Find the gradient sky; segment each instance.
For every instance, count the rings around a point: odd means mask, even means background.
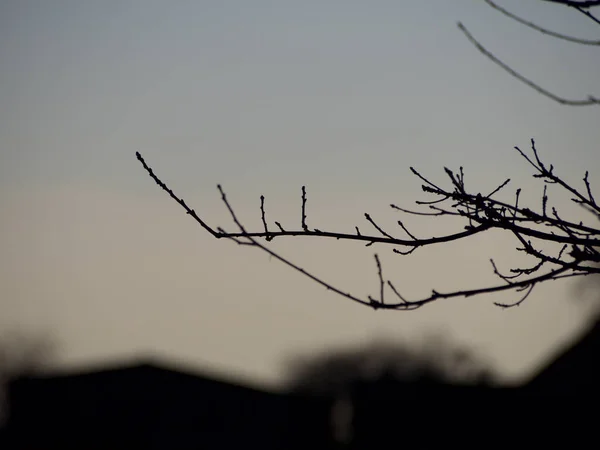
[[[147,355],[161,356],[267,384],[280,382],[286,357],[333,345],[363,345],[375,338],[416,338],[427,332],[444,332],[481,352],[509,378],[526,377],[583,324],[588,310],[573,299],[573,285],[562,281],[540,286],[522,307],[502,311],[491,302],[515,298],[514,294],[442,301],[412,313],[373,311],[334,295],[254,249],[212,239],[152,182],[134,157],[137,150],[166,182],[210,223],[233,229],[215,186],[220,182],[247,226],[260,228],[259,196],[265,194],[268,217],[291,229],[300,223],[300,186],[307,185],[309,226],[351,232],[356,224],[368,231],[363,215],[366,211],[390,228],[399,217],[388,206],[391,202],[407,206],[423,195],[409,165],[441,182],[444,166],[463,167],[473,190],[489,191],[509,176],[528,191],[525,200],[539,201],[541,188],[531,180],[531,170],[512,147],[528,148],[532,136],[543,156],[568,180],[578,184],[586,168],[592,172],[592,183],[600,184],[599,107],[564,107],[530,90],[476,51],[455,24],[460,21],[498,57],[547,88],[566,97],[598,96],[599,50],[553,39],[517,24],[478,0],[410,2],[337,0],[121,1],[53,1],[3,0],[0,7],[0,329],[49,336],[56,344],[58,362],[67,366]],[[437,290],[484,286],[494,281],[488,259],[494,255],[505,269],[515,262],[513,241],[495,233],[466,242],[431,248],[404,258],[380,247],[385,272],[407,295],[422,296]],[[284,255],[358,295],[364,296],[378,289],[372,248],[320,240],[298,239],[273,243]],[[558,31],[598,40],[600,29],[578,12],[534,0],[500,2],[513,12]],[[452,231],[445,222],[404,218],[420,237]]]

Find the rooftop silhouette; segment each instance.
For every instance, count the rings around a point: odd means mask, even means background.
[[[223,380],[149,360],[135,361],[102,369],[55,375],[21,376],[9,384],[9,419],[2,435],[2,448],[53,448],[59,447],[112,448],[123,445],[138,448],[235,448],[241,446],[259,446],[263,449],[276,448],[308,448],[317,444],[322,448],[370,448],[375,439],[388,442],[404,440],[401,430],[446,429],[445,439],[458,439],[456,425],[468,421],[469,427],[491,432],[498,426],[493,418],[512,411],[535,411],[538,417],[551,402],[542,398],[555,399],[559,396],[577,401],[598,395],[599,367],[597,357],[600,346],[600,322],[597,322],[582,339],[560,353],[555,360],[522,386],[492,386],[485,382],[474,384],[460,384],[441,379],[429,373],[401,381],[390,372],[384,372],[375,380],[357,380],[343,391],[300,392],[274,392]],[[346,412],[346,424],[339,424],[334,413],[344,399],[350,402]],[[421,444],[433,444],[443,437],[438,433],[424,433],[421,438]],[[531,424],[513,424],[511,430],[532,430]]]

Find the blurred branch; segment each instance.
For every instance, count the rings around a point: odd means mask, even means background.
[[[588,94],[587,99],[569,99],[557,95],[542,87],[537,83],[524,76],[502,61],[480,43],[461,22],[458,22],[458,26],[472,44],[484,55],[512,76],[541,94],[561,104],[571,106],[587,106],[600,104],[600,99]],[[589,40],[566,35],[544,28],[518,16],[501,7],[491,0],[484,0],[489,6],[510,18],[526,26],[544,34],[557,38],[569,41],[575,44],[600,46],[600,40]],[[593,15],[588,9],[600,5],[600,2],[590,1],[579,2],[575,1],[551,0],[543,0],[545,1],[575,8],[578,11],[600,25],[600,20]]]
[[[461,22],[458,22],[458,27],[475,47],[483,54],[511,75],[532,88],[541,94],[563,105],[576,106],[587,106],[596,104],[600,104],[600,100],[590,95],[587,99],[576,99],[578,100],[569,99],[559,96],[543,88],[539,85],[517,72],[498,58],[479,43]]]

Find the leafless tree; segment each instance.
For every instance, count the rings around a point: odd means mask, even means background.
[[[533,208],[523,206],[519,203],[521,190],[517,188],[511,200],[499,199],[498,194],[508,186],[510,179],[506,179],[490,192],[480,192],[466,188],[463,167],[457,171],[445,168],[449,183],[444,185],[432,181],[411,166],[412,173],[422,182],[422,190],[434,199],[415,201],[423,209],[415,211],[392,204],[391,208],[403,214],[439,217],[458,217],[464,221],[462,229],[449,234],[426,238],[418,237],[398,219],[397,225],[405,232],[406,238],[398,238],[382,228],[368,213],[363,215],[376,234],[365,234],[356,225],[354,234],[309,228],[307,220],[307,188],[302,185],[301,202],[301,219],[298,227],[285,230],[280,222],[274,221],[275,229],[269,227],[266,216],[264,195],[260,197],[260,211],[263,228],[258,231],[249,231],[239,220],[222,187],[218,185],[221,198],[238,231],[226,231],[220,227],[212,227],[168,187],[154,172],[138,151],[136,157],[152,179],[206,231],[216,238],[225,238],[242,245],[257,248],[331,291],[355,302],[377,309],[410,311],[440,299],[471,296],[506,291],[523,292],[519,300],[508,303],[494,303],[501,307],[511,307],[521,304],[538,284],[551,280],[600,274],[600,206],[594,197],[587,170],[581,187],[577,188],[558,174],[553,165],[543,162],[532,138],[530,151],[516,150],[533,169],[533,177],[542,182],[544,187],[539,205]],[[530,256],[533,262],[528,267],[513,267],[507,272],[499,270],[493,259],[490,260],[492,270],[499,279],[498,285],[448,292],[431,291],[430,295],[417,299],[406,299],[390,280],[385,278],[379,255],[374,255],[379,287],[377,295],[360,298],[307,271],[269,247],[268,243],[273,240],[300,236],[362,242],[368,246],[386,244],[392,246],[394,253],[408,255],[420,248],[468,238],[492,230],[499,230],[513,236],[517,244],[516,250]],[[482,53],[513,76],[549,98],[564,105],[579,106],[599,105],[600,100],[592,96],[582,100],[571,100],[555,95],[517,72],[496,57],[476,40],[463,24],[459,22],[458,27]],[[549,202],[548,185],[554,185],[570,196],[572,201],[589,212],[588,220],[593,220],[593,224],[565,218]],[[553,32],[513,14],[489,0],[485,0],[487,4],[510,18],[544,34],[582,45],[600,45],[600,41],[589,41]],[[600,25],[598,18],[592,14],[592,8],[600,5],[600,1],[540,0],[559,4],[572,8]]]

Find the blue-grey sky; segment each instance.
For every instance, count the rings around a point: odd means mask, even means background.
[[[310,226],[347,231],[366,228],[364,211],[392,225],[398,217],[389,210],[390,203],[407,205],[422,195],[419,181],[410,174],[409,165],[441,180],[444,166],[463,167],[474,190],[488,191],[509,176],[529,191],[529,200],[538,201],[540,189],[530,180],[531,170],[512,148],[527,148],[533,136],[544,158],[576,184],[588,168],[597,187],[600,182],[598,107],[575,108],[558,105],[509,76],[475,49],[456,26],[458,20],[501,59],[557,94],[574,98],[598,95],[599,47],[583,47],[550,38],[512,21],[478,0],[412,2],[372,1],[65,1],[4,0],[0,5],[0,296],[2,330],[43,330],[56,338],[61,364],[76,364],[153,353],[267,383],[280,381],[282,359],[292,352],[348,343],[362,344],[376,337],[407,338],[430,330],[447,331],[459,341],[475,345],[509,377],[525,377],[581,325],[586,310],[570,301],[571,285],[565,282],[541,287],[518,309],[503,311],[491,305],[496,296],[445,301],[411,313],[372,311],[335,296],[257,251],[213,239],[195,225],[147,176],[134,157],[138,150],[166,182],[212,224],[231,226],[215,186],[221,183],[247,225],[260,227],[259,196],[266,195],[268,216],[292,227],[300,218],[300,186],[307,185]],[[404,259],[380,248],[386,273],[408,292],[421,297],[430,290],[480,286],[493,282],[488,260],[495,255],[505,266],[511,264],[513,240],[494,234],[458,244],[424,250]],[[377,285],[371,248],[323,241],[292,240],[274,243],[285,255],[359,295],[371,294]],[[598,39],[599,28],[577,12],[535,0],[506,0],[503,7],[557,31]],[[406,219],[418,235],[449,231],[446,224]]]

